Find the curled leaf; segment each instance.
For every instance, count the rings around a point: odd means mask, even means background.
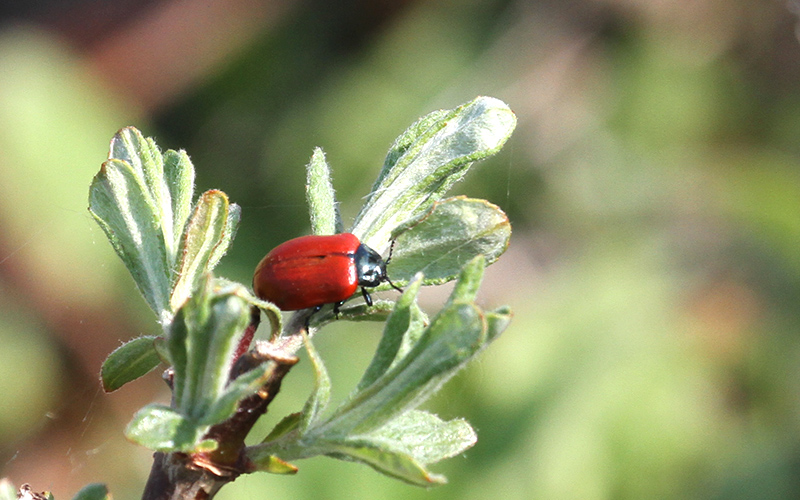
[[[172,311],[177,310],[191,294],[205,274],[210,271],[226,250],[239,219],[239,210],[237,205],[230,205],[226,194],[217,190],[209,190],[199,198],[192,216],[188,222],[182,244],[180,267],[172,292],[170,303]]]
[[[511,234],[510,223],[505,213],[498,207],[486,201],[459,196],[435,203],[431,209],[416,219],[408,222],[395,231],[396,237],[394,249],[388,271],[394,282],[405,283],[419,271],[425,274],[425,284],[439,284],[452,280],[460,273],[463,266],[477,255],[483,255],[487,265],[493,263],[507,249]]]

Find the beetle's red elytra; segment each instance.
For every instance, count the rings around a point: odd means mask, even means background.
[[[282,310],[291,311],[312,308],[319,310],[324,304],[333,303],[336,314],[340,305],[354,294],[360,286],[367,305],[372,305],[372,300],[365,287],[374,287],[386,281],[395,289],[402,291],[389,280],[386,271],[386,261],[376,252],[350,233],[341,233],[336,235],[318,236],[313,235],[300,237],[287,241],[276,247],[263,258],[256,268],[253,280],[254,293],[259,298],[273,303]]]

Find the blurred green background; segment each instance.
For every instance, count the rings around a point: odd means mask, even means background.
[[[100,392],[97,375],[105,355],[130,336],[158,333],[157,323],[86,208],[89,182],[107,154],[108,141],[121,126],[136,125],[166,148],[186,148],[198,169],[197,190],[220,188],[243,207],[242,227],[219,273],[247,284],[260,257],[277,243],[310,231],[304,199],[304,167],[316,145],[327,151],[346,222],[354,216],[394,138],[417,117],[437,108],[450,108],[482,94],[501,98],[517,112],[519,127],[500,155],[478,165],[452,193],[487,198],[507,210],[514,228],[511,246],[500,262],[489,268],[480,300],[489,308],[509,303],[517,315],[507,332],[427,406],[445,418],[466,417],[479,432],[479,443],[463,455],[435,466],[451,483],[426,492],[384,477],[364,466],[322,458],[301,462],[298,476],[245,476],[224,490],[220,498],[331,499],[642,499],[800,499],[800,48],[790,4],[764,0],[449,0],[443,1],[151,0],[43,0],[0,7],[0,474],[68,499],[88,481],[107,482],[117,500],[138,499],[148,472],[151,453],[125,441],[121,431],[137,407],[169,396],[157,372],[109,396]],[[342,322],[326,330],[317,340],[339,394],[346,394],[368,362],[380,330]],[[307,361],[290,375],[265,424],[299,408],[311,387]],[[444,292],[430,289],[425,306],[432,311]]]

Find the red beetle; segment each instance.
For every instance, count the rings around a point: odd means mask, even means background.
[[[289,311],[312,308],[318,311],[325,304],[334,303],[334,312],[338,314],[339,306],[361,288],[366,303],[371,306],[372,300],[365,287],[375,287],[386,281],[394,288],[402,291],[389,280],[386,271],[386,265],[391,257],[384,262],[378,253],[363,243],[353,234],[342,233],[328,236],[303,236],[288,241],[276,247],[263,258],[256,268],[253,281],[253,289],[257,297],[275,304],[282,310]]]

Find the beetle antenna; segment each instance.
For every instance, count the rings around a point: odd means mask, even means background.
[[[384,261],[384,266],[388,266],[391,260],[396,240],[392,239],[390,246],[389,257]],[[403,293],[403,290],[397,286],[389,279],[388,275],[384,275],[384,280],[389,283],[391,287],[400,292]]]
[[[395,244],[396,240],[393,239],[391,242],[390,247],[389,255],[385,262],[386,265],[388,265],[391,260],[393,251]]]
[[[403,293],[403,289],[400,288],[393,283],[388,277],[389,276],[385,276],[385,281],[389,283],[391,287],[400,292]]]

